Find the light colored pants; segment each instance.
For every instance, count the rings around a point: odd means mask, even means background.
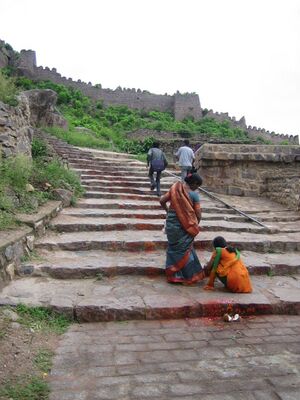
[[[181,180],[184,181],[184,180],[187,175],[192,169],[192,167],[190,166],[182,166],[180,167],[181,169]]]

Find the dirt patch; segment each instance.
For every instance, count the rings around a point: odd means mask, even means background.
[[[54,353],[61,335],[55,333],[42,331],[37,328],[25,326],[17,321],[21,320],[15,312],[7,309],[0,309],[0,352],[1,356],[0,369],[0,389],[4,387],[6,383],[13,384],[19,382],[29,376],[38,376],[46,380],[48,375],[41,370],[41,365],[38,361],[41,355],[46,354],[50,355]],[[0,395],[0,400],[6,399]]]

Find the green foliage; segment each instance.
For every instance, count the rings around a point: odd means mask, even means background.
[[[281,145],[289,145],[290,144],[288,140],[284,140],[279,143]]]
[[[47,144],[42,140],[38,138],[33,138],[31,145],[31,149],[32,155],[33,158],[46,157],[49,155],[49,152]]]
[[[34,360],[34,362],[38,369],[43,372],[46,373],[50,372],[52,364],[52,357],[55,354],[47,349],[41,349],[36,356]]]
[[[18,322],[36,331],[54,332],[55,333],[61,334],[65,332],[71,323],[71,321],[64,316],[53,311],[42,307],[29,307],[25,305],[21,304],[16,307],[16,310],[19,316]]]
[[[5,384],[3,388],[0,388],[0,394],[1,398],[5,396],[6,399],[19,400],[47,400],[50,392],[48,385],[42,378],[35,376],[33,377],[20,379],[18,383],[9,383]]]
[[[34,164],[35,165],[34,172],[35,170],[34,176],[31,177],[31,182],[37,187],[43,186],[43,184],[47,182],[50,183],[53,188],[64,188],[70,190],[74,190],[75,197],[81,195],[84,191],[80,184],[79,177],[72,171],[66,168],[64,168],[58,160],[52,160],[54,161],[43,163],[45,162],[35,161]]]
[[[15,228],[18,223],[15,216],[16,213],[31,213],[36,211],[38,206],[45,203],[51,196],[51,191],[47,191],[47,183],[51,185],[53,189],[60,188],[64,188],[72,191],[74,195],[73,204],[76,200],[76,197],[81,195],[85,191],[80,184],[79,176],[72,171],[64,167],[59,160],[53,159],[50,163],[47,157],[48,153],[48,148],[42,140],[34,138],[32,151],[34,156],[33,160],[24,156],[11,157],[7,159],[0,160],[0,230]],[[34,191],[29,191],[28,184],[33,185]]]
[[[135,110],[130,109],[126,106],[112,106],[104,108],[101,100],[94,103],[79,91],[70,87],[53,83],[49,81],[33,82],[26,78],[18,78],[16,82],[18,86],[26,89],[39,88],[48,88],[57,92],[58,96],[58,105],[60,110],[69,123],[69,131],[65,131],[54,129],[50,132],[71,144],[86,147],[107,149],[125,151],[133,153],[142,153],[143,147],[139,141],[127,140],[126,137],[127,133],[140,129],[145,129],[154,130],[160,132],[165,131],[177,133],[184,137],[196,137],[202,134],[235,140],[249,141],[247,133],[239,128],[233,128],[228,121],[220,122],[212,118],[206,118],[196,121],[192,118],[188,118],[183,121],[176,121],[171,113],[155,111]],[[83,127],[92,131],[89,133],[82,133],[75,130],[74,127]]]
[[[0,70],[0,101],[13,106],[17,105],[17,98],[16,100],[17,89],[15,85],[14,79],[10,78]]]

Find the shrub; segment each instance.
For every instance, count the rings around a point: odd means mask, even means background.
[[[10,105],[15,106],[17,105],[17,98],[16,100],[17,89],[16,87],[13,79],[8,77],[4,75],[2,71],[0,69],[0,101]]]
[[[31,145],[31,150],[33,159],[34,158],[42,157],[46,157],[50,154],[49,153],[48,147],[44,141],[38,138],[33,138]]]

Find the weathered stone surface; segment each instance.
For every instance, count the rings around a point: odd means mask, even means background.
[[[73,194],[70,190],[64,189],[53,189],[52,192],[54,198],[62,202],[63,207],[67,207],[70,206]]]
[[[115,400],[122,398],[137,399],[156,398],[167,400],[175,398],[197,400],[201,397],[206,400],[241,400],[274,400],[278,398],[295,398],[300,393],[299,374],[299,355],[293,350],[299,348],[299,334],[300,318],[295,316],[265,317],[243,318],[239,323],[231,324],[212,318],[155,321],[154,326],[152,321],[139,321],[120,324],[115,322],[74,325],[63,338],[58,349],[50,376],[51,400],[68,399],[108,398]],[[293,342],[286,341],[287,334],[277,329],[291,323],[293,327],[289,336]],[[269,340],[271,334],[276,331],[277,342],[271,344]],[[289,393],[295,397],[284,397]],[[212,380],[219,384],[211,384]]]
[[[29,90],[22,93],[21,97],[23,101],[27,100],[30,111],[30,122],[32,126],[59,126],[63,128],[67,128],[67,123],[65,119],[59,114],[55,108],[56,103],[57,99],[57,93],[52,90],[48,89],[32,89],[34,90]]]

